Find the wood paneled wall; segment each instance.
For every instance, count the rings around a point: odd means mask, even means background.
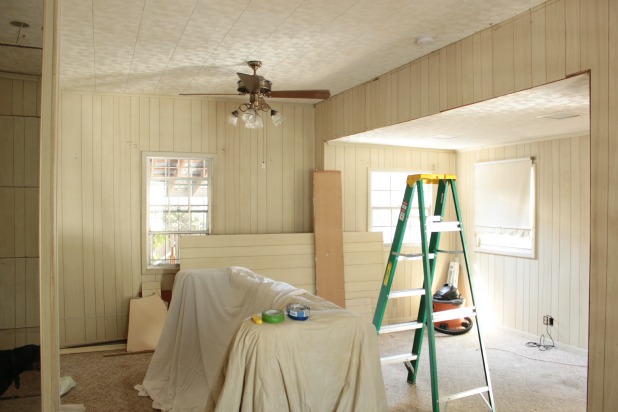
[[[319,104],[316,108],[316,165],[321,168],[324,163],[322,143],[335,138],[420,117],[561,79],[580,72],[591,70],[591,127],[590,131],[591,197],[591,214],[589,354],[588,409],[592,411],[611,410],[618,402],[618,393],[615,389],[618,370],[618,314],[608,300],[618,294],[618,277],[612,273],[618,265],[618,206],[618,171],[613,160],[618,157],[618,42],[618,2],[611,0],[551,0],[512,19],[486,29],[410,63],[369,83],[358,86]],[[410,72],[409,88],[392,87],[393,82],[399,85],[398,77]],[[411,111],[398,112],[399,102]]]
[[[324,148],[324,170],[339,170],[342,174],[342,185],[344,232],[359,231],[364,232],[368,230],[369,197],[369,170],[391,169],[402,170],[423,170],[447,174],[454,174],[457,166],[456,152],[452,151],[444,151],[395,147],[325,143]],[[423,273],[421,261],[399,261],[392,286],[392,290],[399,290],[422,287]],[[388,302],[384,323],[395,323],[416,320],[419,303],[419,297],[413,297],[392,300]],[[445,279],[449,262],[446,257],[438,260],[435,286],[441,286],[441,282]],[[444,233],[441,240],[441,249],[454,249],[456,238],[452,234]],[[420,246],[402,248],[402,253],[420,253]],[[383,248],[384,262],[388,260],[390,245]],[[452,202],[448,202],[447,216],[454,216]],[[405,189],[406,181],[401,181],[401,189]],[[431,199],[432,205],[435,199]]]
[[[214,234],[275,233],[307,232],[311,230],[311,173],[314,169],[314,108],[306,105],[282,105],[276,107],[287,119],[283,126],[276,128],[266,120],[264,129],[254,130],[230,126],[225,118],[238,104],[197,99],[88,94],[67,92],[61,94],[60,115],[58,189],[58,254],[60,285],[60,335],[63,346],[126,338],[128,300],[138,295],[141,282],[162,280],[164,288],[170,288],[174,276],[146,270],[144,266],[142,227],[142,183],[141,152],[150,151],[215,154],[213,178],[212,229]]]
[[[498,147],[481,150],[458,153],[458,174],[462,212],[467,226],[467,244],[474,246],[474,163],[525,157],[535,157],[536,171],[536,241],[537,258],[529,259],[482,253],[472,254],[475,268],[475,285],[482,312],[499,324],[535,335],[547,334],[542,322],[542,315],[552,315],[555,320],[552,336],[558,342],[587,350],[588,340],[589,267],[590,225],[590,141],[588,136],[577,137]]]
[[[0,73],[0,349],[7,349],[31,343],[39,344],[38,217],[39,164],[40,80],[33,77],[4,75]]]

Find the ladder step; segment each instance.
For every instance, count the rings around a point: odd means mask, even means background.
[[[476,315],[476,310],[474,306],[466,307],[448,310],[435,312],[433,314],[433,322],[439,322],[451,320],[460,318],[471,317]]]
[[[426,225],[428,232],[448,232],[461,231],[460,222],[456,221],[450,222],[432,222],[428,221]]]
[[[453,400],[471,396],[478,394],[481,394],[485,392],[489,392],[489,387],[487,386],[483,386],[485,387],[481,387],[461,392],[451,395],[439,399],[439,402],[447,402]]]
[[[402,253],[392,252],[392,255],[397,256],[399,261],[400,260],[420,260],[424,257],[422,253],[414,254],[408,254]],[[435,258],[434,257],[434,253],[429,253],[428,256],[430,260]]]
[[[423,288],[416,288],[418,289],[399,290],[390,292],[389,297],[389,299],[399,298],[403,297],[420,296],[425,295],[425,289]]]
[[[395,355],[383,357],[380,359],[382,365],[391,364],[402,363],[407,361],[411,361],[417,359],[417,355],[409,353],[405,354],[397,355]]]
[[[418,322],[414,321],[412,322],[408,322],[396,324],[382,326],[380,329],[379,334],[390,333],[410,330],[419,329],[423,327],[423,323]]]

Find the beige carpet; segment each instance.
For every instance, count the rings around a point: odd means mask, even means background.
[[[499,412],[522,411],[586,411],[586,357],[557,349],[542,351],[524,346],[529,339],[511,331],[500,329],[486,330],[485,337],[496,407]],[[71,375],[78,385],[61,399],[64,404],[76,403],[85,405],[87,411],[153,411],[150,399],[138,397],[133,385],[140,383],[146,371],[151,354],[142,354],[119,356],[104,356],[110,352],[85,353],[61,356],[62,375]],[[483,385],[483,377],[477,336],[471,332],[465,335],[453,337],[437,334],[440,394],[444,396]],[[428,361],[425,342],[417,384],[412,386],[406,382],[407,370],[401,365],[390,365],[382,366],[390,411],[431,411],[431,392]],[[2,397],[22,396],[21,398],[0,400],[0,411],[38,411],[40,407],[38,373],[30,372],[22,376],[22,388],[18,391],[12,389]],[[383,354],[404,353],[411,345],[411,334],[400,333],[380,336],[380,343]],[[480,411],[487,410],[481,398],[477,396],[450,402],[446,409],[443,404],[441,411]]]

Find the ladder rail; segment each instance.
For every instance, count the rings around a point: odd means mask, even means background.
[[[432,232],[430,236],[429,250],[427,254],[432,254],[431,269],[429,272],[423,272],[431,275],[428,283],[424,276],[423,286],[426,290],[425,295],[421,297],[417,318],[420,322],[424,322],[427,317],[427,309],[426,299],[431,299],[431,289],[433,285],[433,275],[435,270],[437,259],[435,258],[437,249],[441,238],[441,232]],[[445,184],[443,180],[438,183],[438,188],[433,216],[443,216],[445,209]],[[412,348],[412,353],[420,353],[424,335],[424,328],[416,332],[414,338]],[[412,362],[411,369],[408,370],[408,376],[407,381],[412,384],[416,383],[418,367],[421,358],[417,358]],[[422,221],[420,227],[421,235],[421,239],[427,239]],[[424,213],[425,209],[420,207],[420,194],[419,196],[419,215]],[[429,288],[426,288],[426,282],[429,284]],[[423,182],[418,180],[417,184]],[[424,195],[423,197],[423,207],[424,205]],[[431,304],[431,309],[433,312],[433,307]]]
[[[429,352],[429,360],[431,371],[437,371],[437,360],[435,350],[435,333],[432,322],[433,318],[433,303],[431,299],[432,293],[433,274],[435,269],[436,258],[430,262],[428,255],[430,245],[427,244],[426,229],[425,203],[423,189],[423,181],[419,180],[417,183],[419,193],[418,197],[419,215],[421,231],[421,245],[423,253],[423,269],[425,274],[430,274],[425,276],[424,286],[426,291],[424,296],[425,310],[422,321],[426,324],[427,328],[421,328],[420,331],[427,329]],[[431,380],[432,402],[433,410],[438,412],[439,408],[438,379],[437,373],[430,373]],[[432,232],[430,244],[436,239],[439,243],[440,232]],[[414,363],[414,370],[417,371],[418,361],[418,356]],[[442,203],[441,201],[436,201],[436,208],[439,202]],[[437,195],[440,196],[440,188]]]
[[[464,259],[468,280],[470,296],[472,301],[472,305],[476,308],[476,302],[474,294],[473,276],[470,267],[468,259],[467,244],[465,236],[465,233],[459,201],[457,195],[456,184],[455,180],[451,180],[451,189],[453,197],[456,216],[457,219],[460,223],[460,242],[462,247]],[[476,316],[476,326],[484,372],[487,384],[488,390],[489,403],[493,411],[495,406],[491,381],[489,373],[488,374],[489,369],[486,350],[482,336],[482,331],[481,324],[477,311]]]

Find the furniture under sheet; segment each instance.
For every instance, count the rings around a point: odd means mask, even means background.
[[[258,275],[245,268],[232,267],[223,269],[197,269],[180,271],[177,275],[171,304],[162,334],[142,385],[136,387],[142,394],[153,398],[153,408],[169,411],[387,411],[387,405],[379,358],[377,338],[374,326],[360,316],[302,290]],[[251,315],[272,308],[283,309],[291,302],[305,303],[311,307],[311,317],[306,321],[294,321],[288,318],[281,324],[255,324],[250,319]]]

